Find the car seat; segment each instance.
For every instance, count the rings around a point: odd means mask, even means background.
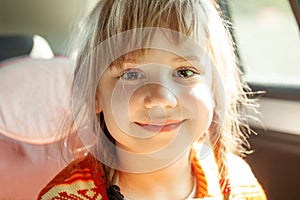
[[[0,169],[0,199],[36,199],[38,193],[60,170],[66,166],[69,161],[65,159],[63,155],[69,154],[62,144],[63,138],[59,136],[64,134],[63,131],[57,128],[63,117],[69,114],[70,98],[70,83],[68,78],[73,71],[73,62],[68,58],[62,57],[58,57],[50,59],[41,59],[26,57],[22,57],[7,60],[0,63]]]

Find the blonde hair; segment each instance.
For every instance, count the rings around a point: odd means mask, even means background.
[[[179,32],[192,38],[197,41],[204,41],[206,45],[207,51],[221,75],[221,81],[214,83],[214,88],[216,105],[214,115],[214,120],[211,126],[211,143],[215,144],[214,153],[218,165],[221,178],[227,177],[226,154],[231,153],[242,155],[245,151],[244,144],[247,144],[247,134],[241,130],[243,127],[248,128],[239,111],[241,107],[247,107],[252,106],[245,91],[248,87],[241,79],[239,70],[237,66],[233,47],[230,35],[227,27],[227,23],[223,21],[218,12],[218,7],[209,0],[114,0],[100,0],[87,19],[81,31],[80,38],[76,46],[76,67],[74,78],[73,90],[77,99],[83,99],[74,105],[75,110],[74,113],[75,117],[84,113],[88,116],[95,116],[95,93],[97,89],[99,74],[98,70],[99,66],[95,64],[101,61],[99,57],[94,57],[90,59],[86,60],[97,47],[100,43],[113,36],[126,31],[138,28],[153,27],[165,28]],[[102,146],[102,156],[109,158],[109,155],[114,153],[113,149],[105,149],[105,144],[97,144]],[[107,177],[110,184],[114,176],[114,170],[106,166]],[[99,121],[91,117],[89,125],[93,126]],[[225,92],[225,97],[223,95],[219,84],[223,84]],[[105,128],[105,124],[102,118],[102,128]]]

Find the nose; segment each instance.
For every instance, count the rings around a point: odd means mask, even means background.
[[[157,106],[164,108],[172,108],[176,107],[177,103],[177,99],[175,95],[173,94],[171,90],[161,85],[157,84],[151,84],[147,86],[146,93],[144,101],[144,104],[146,108],[150,109],[154,107],[159,107]]]

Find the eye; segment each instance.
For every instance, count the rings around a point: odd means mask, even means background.
[[[119,77],[125,80],[137,80],[145,78],[146,76],[142,71],[138,69],[135,69],[131,68],[133,69],[128,69],[123,72],[122,73]]]
[[[179,68],[181,69],[177,69],[173,74],[173,76],[181,78],[189,78],[199,74],[200,73],[196,71],[198,70],[191,68]]]

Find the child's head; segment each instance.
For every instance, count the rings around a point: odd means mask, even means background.
[[[247,99],[243,92],[243,87],[240,80],[231,42],[227,29],[210,0],[163,0],[159,1],[147,0],[101,0],[89,16],[82,33],[77,50],[77,66],[74,77],[73,94],[75,121],[75,126],[82,135],[87,134],[99,133],[99,121],[103,131],[97,144],[97,155],[105,160],[105,164],[116,163],[116,157],[112,156],[116,153],[115,145],[126,151],[133,153],[150,153],[174,145],[173,152],[177,156],[196,140],[203,142],[203,138],[207,136],[215,154],[220,170],[224,167],[225,153],[241,151],[243,139],[238,118],[237,104],[245,104]]]

